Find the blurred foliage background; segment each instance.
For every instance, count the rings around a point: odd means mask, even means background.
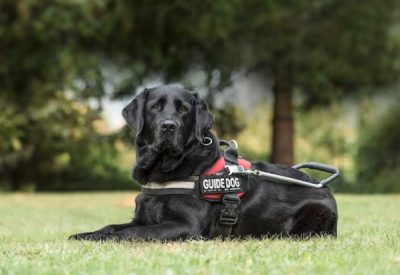
[[[367,0],[363,1],[321,0],[280,1],[276,0],[189,0],[96,0],[0,0],[0,190],[18,191],[132,189],[136,187],[128,175],[134,160],[133,138],[127,127],[110,126],[110,114],[106,110],[111,105],[127,102],[144,87],[173,82],[179,82],[201,94],[208,102],[216,117],[215,131],[220,138],[239,140],[241,154],[247,158],[288,164],[305,161],[320,161],[341,167],[342,179],[332,185],[336,192],[399,192],[400,162],[400,2],[396,0]]]

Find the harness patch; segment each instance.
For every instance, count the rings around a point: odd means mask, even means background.
[[[217,176],[200,176],[200,188],[201,194],[220,193],[230,193],[243,192],[247,183],[246,178],[239,176],[224,176],[226,175]]]

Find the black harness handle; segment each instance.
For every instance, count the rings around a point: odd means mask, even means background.
[[[225,160],[228,164],[238,165],[237,159],[238,159],[237,143],[234,141],[230,141],[220,140],[219,144],[221,145],[219,146],[226,146],[227,148],[222,151],[222,154]]]

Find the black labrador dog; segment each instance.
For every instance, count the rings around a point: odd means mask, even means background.
[[[137,161],[132,176],[141,183],[152,182],[161,183],[200,174],[212,166],[221,155],[216,137],[210,132],[214,119],[203,100],[178,85],[167,85],[145,90],[134,98],[123,110],[123,115],[128,125],[136,131],[136,143]],[[234,238],[273,236],[290,236],[297,237],[326,235],[337,236],[337,211],[335,199],[327,187],[320,189],[284,184],[260,177],[253,176],[249,180],[250,188],[241,200],[239,219],[233,227],[230,235]],[[207,201],[195,196],[182,194],[152,195],[140,193],[136,198],[136,207],[134,219],[129,224],[109,225],[97,231],[72,235],[70,239],[83,240],[179,240],[200,238],[207,239],[213,238],[221,204]],[[289,166],[260,162],[251,164],[255,169],[308,181],[315,182],[312,178]],[[207,138],[211,138],[212,142],[203,142]]]

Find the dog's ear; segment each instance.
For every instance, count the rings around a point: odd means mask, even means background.
[[[142,132],[144,124],[144,109],[147,98],[149,91],[149,89],[145,89],[144,91],[139,94],[123,109],[122,114],[125,120],[129,127],[136,131],[137,136]]]
[[[210,130],[214,122],[214,117],[211,112],[210,112],[206,103],[201,99],[199,97],[197,93],[193,93],[194,98],[195,112],[195,117],[194,130],[196,139],[201,142],[203,141],[205,133]]]

